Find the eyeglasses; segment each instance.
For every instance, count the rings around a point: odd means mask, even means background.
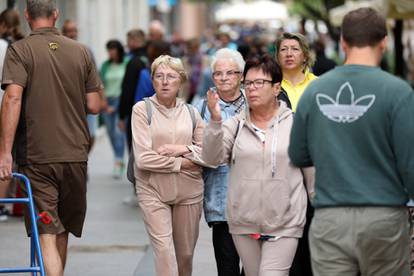
[[[244,81],[243,84],[245,89],[251,89],[249,88],[253,85],[256,89],[262,88],[263,87],[265,83],[274,83],[270,80],[262,79],[257,79],[253,81]]]
[[[163,74],[155,74],[153,78],[154,80],[158,82],[162,82],[166,79],[168,82],[172,82],[178,80],[180,77],[178,75],[170,74],[165,75]]]
[[[218,80],[216,79],[220,79],[224,76],[227,76],[229,78],[234,78],[242,72],[238,71],[235,71],[231,70],[226,72],[217,71],[213,72],[212,75],[213,79]]]

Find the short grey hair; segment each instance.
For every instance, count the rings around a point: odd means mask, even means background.
[[[56,4],[56,0],[26,0],[26,3],[27,11],[31,19],[44,18],[48,18],[52,16],[53,12],[57,10]]]
[[[230,60],[234,62],[237,66],[240,71],[243,72],[245,66],[245,62],[241,54],[241,53],[236,50],[231,49],[227,48],[222,48],[217,51],[213,57],[211,64],[211,68],[214,72],[214,68],[218,60]]]

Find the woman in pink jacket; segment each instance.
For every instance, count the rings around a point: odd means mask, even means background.
[[[230,171],[227,204],[227,217],[230,231],[244,267],[246,276],[288,276],[299,239],[303,232],[307,202],[307,198],[304,182],[306,175],[309,186],[313,181],[312,169],[304,171],[292,165],[288,156],[289,137],[293,120],[293,114],[283,101],[277,101],[282,79],[281,69],[271,56],[265,56],[247,59],[243,74],[245,91],[248,107],[243,112],[222,123],[218,94],[208,92],[208,107],[212,117],[205,131],[202,155],[205,162],[215,165],[227,162],[230,167]],[[312,193],[312,186],[307,188]]]
[[[151,77],[156,94],[145,101],[138,102],[133,108],[132,119],[133,149],[135,160],[134,172],[139,205],[142,209],[144,221],[154,250],[156,276],[190,276],[192,271],[192,259],[199,231],[199,222],[202,210],[203,188],[203,182],[201,172],[200,162],[193,158],[193,153],[200,153],[204,124],[198,112],[192,107],[184,103],[177,95],[182,85],[187,79],[182,63],[179,59],[164,55],[156,58],[151,67]]]

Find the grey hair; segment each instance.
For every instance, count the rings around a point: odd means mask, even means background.
[[[230,60],[234,62],[237,66],[240,71],[243,72],[245,66],[245,62],[241,54],[236,50],[231,49],[227,48],[220,48],[215,54],[212,59],[211,66],[212,71],[214,71],[214,68],[218,60]]]
[[[52,16],[53,12],[57,10],[56,4],[56,0],[26,0],[26,3],[27,11],[31,19],[42,18],[48,18]]]

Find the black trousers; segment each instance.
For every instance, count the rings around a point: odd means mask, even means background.
[[[212,228],[212,234],[213,244],[216,262],[218,272],[217,276],[244,276],[244,271],[240,272],[240,259],[235,247],[231,234],[229,232],[229,228],[227,222],[214,222],[209,224]]]

